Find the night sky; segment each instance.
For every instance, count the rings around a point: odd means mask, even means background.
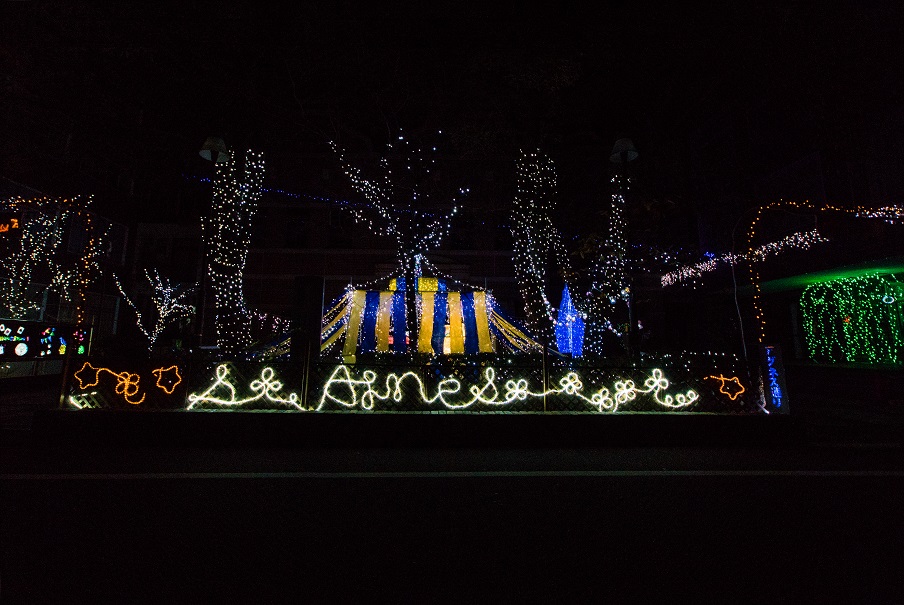
[[[399,128],[415,136],[443,130],[443,151],[460,158],[512,166],[519,149],[539,148],[562,165],[560,184],[565,198],[591,185],[593,171],[603,172],[614,140],[630,136],[642,154],[643,187],[652,198],[688,199],[699,193],[692,176],[701,169],[694,143],[725,115],[762,137],[755,152],[737,160],[740,172],[767,172],[813,150],[861,145],[874,132],[900,132],[902,99],[901,32],[904,14],[901,3],[757,3],[687,6],[683,3],[573,3],[530,5],[523,3],[298,3],[291,5],[244,2],[146,3],[4,2],[0,48],[0,88],[3,104],[2,175],[50,194],[95,193],[99,210],[131,219],[120,204],[144,194],[144,211],[166,209],[166,188],[202,169],[197,153],[204,138],[216,133],[231,145],[264,151],[271,167],[268,184],[315,194],[306,184],[321,166],[304,158],[327,152],[330,139],[354,149],[379,151]],[[902,147],[883,149],[881,140],[873,155],[900,161]]]

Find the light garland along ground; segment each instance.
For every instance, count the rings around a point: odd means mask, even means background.
[[[263,367],[259,377],[249,384],[249,391],[240,391],[232,381],[228,365],[222,364],[216,367],[214,382],[201,392],[189,394],[187,409],[206,408],[234,408],[253,404],[308,411],[347,410],[377,410],[382,402],[401,402],[407,398],[427,409],[464,410],[484,406],[501,409],[532,399],[539,400],[553,396],[566,396],[583,403],[588,411],[615,412],[641,395],[647,396],[665,411],[688,408],[700,399],[700,395],[692,389],[672,394],[666,393],[670,384],[660,368],[652,368],[640,387],[632,379],[621,379],[590,392],[586,391],[580,375],[573,371],[566,373],[555,388],[532,390],[527,378],[508,379],[499,387],[496,368],[483,367],[481,384],[464,385],[457,377],[450,376],[440,379],[432,390],[414,371],[386,373],[380,381],[377,371],[366,369],[356,373],[349,365],[336,366],[323,386],[314,407],[305,407],[302,396],[295,392],[283,393],[283,385],[271,367]]]

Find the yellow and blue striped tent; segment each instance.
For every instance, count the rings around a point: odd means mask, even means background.
[[[413,345],[417,352],[441,355],[462,355],[496,352],[500,346],[511,352],[539,351],[541,346],[501,310],[488,292],[474,288],[458,290],[450,289],[445,279],[422,277],[416,280],[419,329],[417,343],[409,343],[405,309],[405,278],[390,279],[385,290],[350,289],[334,301],[324,315],[321,334],[321,351],[325,351],[342,341],[342,357],[351,361],[357,353],[407,353]]]

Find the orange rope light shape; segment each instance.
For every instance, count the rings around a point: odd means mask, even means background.
[[[159,368],[151,371],[157,377],[156,386],[164,391],[167,395],[171,395],[177,386],[182,383],[182,378],[179,372],[178,367],[174,365],[167,368]],[[169,375],[172,371],[175,381],[168,387],[164,384],[160,384],[165,375]]]
[[[117,381],[115,388],[116,393],[121,395],[126,402],[133,405],[137,405],[141,403],[145,400],[146,394],[142,394],[141,398],[136,401],[132,399],[138,393],[140,378],[138,374],[126,372],[116,372],[107,368],[97,368],[93,366],[88,362],[85,362],[81,369],[73,375],[79,382],[80,389],[84,389],[98,385],[101,372],[106,372],[116,377]],[[93,371],[93,380],[89,380],[92,376]],[[85,377],[80,376],[85,373]]]
[[[746,391],[745,387],[741,383],[738,377],[726,377],[720,374],[719,376],[709,376],[705,379],[712,379],[721,381],[719,393],[728,396],[731,401],[735,401],[738,397]],[[726,390],[726,386],[730,383],[736,384],[739,390],[733,392]]]

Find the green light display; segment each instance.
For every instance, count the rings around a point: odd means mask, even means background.
[[[904,361],[904,308],[902,304],[904,285],[893,276],[867,275],[856,277],[838,279],[810,285],[802,293],[800,304],[810,358],[818,361],[841,362],[858,362],[899,365]]]

